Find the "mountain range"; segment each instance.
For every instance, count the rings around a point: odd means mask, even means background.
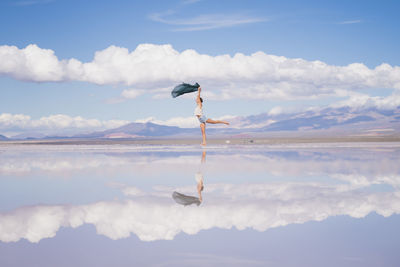
[[[313,110],[292,114],[280,114],[276,115],[262,114],[254,116],[250,116],[242,119],[241,123],[242,128],[246,128],[254,124],[258,126],[256,132],[272,132],[277,131],[294,132],[292,131],[307,133],[322,131],[352,134],[360,134],[369,135],[380,133],[400,133],[400,107],[393,110],[380,110],[375,108],[361,109],[352,109],[348,107],[340,108],[326,108],[318,110]]]
[[[207,134],[213,136],[244,136],[248,135],[253,136],[292,135],[301,134],[303,135],[312,134],[328,134],[338,136],[346,136],[350,135],[369,136],[391,135],[400,133],[400,107],[394,110],[385,111],[374,108],[364,109],[352,109],[348,107],[340,108],[324,108],[289,114],[277,114],[275,115],[266,113],[244,117],[236,117],[230,120],[231,127],[221,126],[207,125]],[[174,126],[169,126],[159,125],[149,122],[147,123],[131,123],[121,127],[104,131],[83,135],[77,135],[76,138],[114,138],[167,137],[183,137],[198,136],[200,132],[199,128],[182,128]]]
[[[327,135],[334,136],[391,136],[400,134],[400,106],[393,110],[382,110],[374,108],[362,109],[353,109],[348,107],[315,109],[302,112],[274,114],[264,113],[257,115],[242,117],[236,117],[230,120],[231,126],[219,125],[207,125],[207,135],[217,137],[231,137],[252,136],[257,137],[280,136],[297,136],[318,135],[323,136]],[[11,139],[46,139],[69,138],[96,139],[127,139],[150,138],[179,138],[200,136],[200,128],[182,128],[175,126],[158,125],[147,121],[147,123],[130,123],[120,127],[108,130],[70,136],[45,136],[39,133],[25,134],[15,136]],[[0,135],[0,140],[7,140],[7,137]]]

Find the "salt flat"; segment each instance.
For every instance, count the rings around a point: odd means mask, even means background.
[[[141,265],[146,266],[185,266],[192,261],[201,262],[206,266],[213,266],[217,263],[238,266],[264,266],[270,264],[281,266],[306,266],[313,265],[336,266],[391,266],[400,260],[395,250],[400,244],[400,235],[397,229],[400,221],[400,142],[294,142],[230,144],[212,142],[205,148],[197,145],[118,142],[108,143],[34,143],[9,142],[0,144],[0,264],[6,266],[21,266],[27,261],[43,266],[64,265],[87,266],[75,256],[82,252],[93,265],[102,266],[117,261],[119,266]],[[199,178],[204,189],[199,191]]]

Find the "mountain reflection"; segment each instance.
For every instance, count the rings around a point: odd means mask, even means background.
[[[365,149],[359,148],[353,149],[341,148],[318,149],[256,148],[252,150],[231,149],[221,151],[215,150],[208,156],[207,170],[224,175],[228,171],[235,174],[240,172],[253,173],[259,172],[265,174],[284,177],[291,176],[329,176],[344,182],[364,186],[376,184],[389,184],[393,186],[400,186],[400,152],[399,147],[394,146],[393,148],[377,149]],[[36,150],[22,151],[5,150],[0,152],[0,179],[5,176],[17,176],[21,178],[29,178],[33,175],[50,175],[55,178],[68,176],[73,177],[86,173],[95,173],[101,175],[109,176],[121,173],[132,173],[150,176],[161,174],[167,172],[172,174],[191,173],[198,167],[198,159],[199,151],[188,151],[184,150],[172,151],[165,150],[153,152],[146,151],[146,147],[138,151],[131,151],[122,149],[114,152],[98,150],[80,152],[79,148],[69,151],[45,151],[41,152]]]

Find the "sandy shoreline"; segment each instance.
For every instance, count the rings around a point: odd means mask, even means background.
[[[231,144],[233,145],[238,144],[242,145],[244,144],[253,145],[262,144],[260,145],[277,144],[326,143],[339,143],[382,142],[400,142],[400,136],[393,136],[389,137],[385,136],[379,137],[321,137],[313,138],[309,137],[301,138],[276,138],[278,137],[270,138],[214,138],[207,141],[209,145],[216,145],[220,144],[222,145]],[[55,140],[12,140],[0,141],[0,146],[5,145],[117,145],[115,144],[128,145],[130,144],[135,145],[195,145],[200,144],[201,140],[199,139],[59,139]]]

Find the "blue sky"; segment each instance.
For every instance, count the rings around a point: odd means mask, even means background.
[[[190,126],[194,107],[194,94],[173,100],[167,92],[180,82],[199,82],[203,87],[208,117],[241,116],[269,112],[272,108],[291,111],[324,105],[374,105],[380,108],[393,108],[400,104],[399,92],[400,86],[399,20],[400,3],[396,1],[214,1],[207,0],[191,1],[118,1],[32,0],[11,1],[4,0],[0,4],[0,75],[0,134],[10,135],[23,131],[40,131],[54,129],[76,129],[87,130],[113,127],[127,122],[151,120],[160,123]],[[102,61],[94,61],[95,52],[102,54]],[[69,64],[71,59],[76,59],[78,65]]]

